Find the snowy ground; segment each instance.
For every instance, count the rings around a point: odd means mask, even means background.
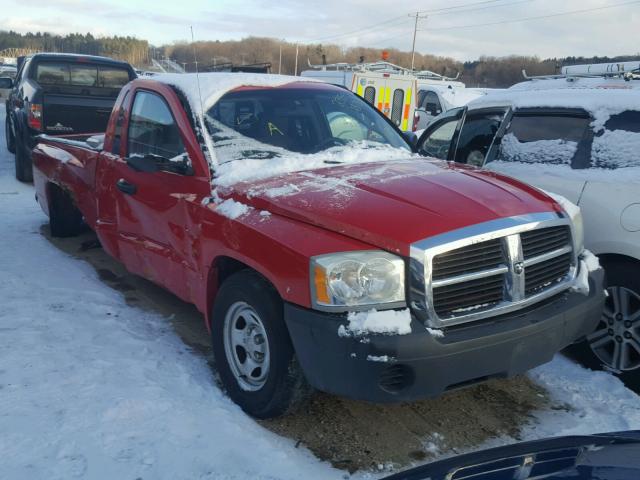
[[[314,479],[341,478],[346,474],[318,460],[304,448],[295,448],[295,441],[274,434],[247,417],[220,391],[205,360],[182,343],[167,316],[128,306],[123,295],[104,284],[90,265],[60,251],[43,234],[41,228],[47,221],[34,200],[32,186],[18,183],[13,179],[13,157],[6,152],[2,132],[0,137],[0,350],[0,479],[140,478],[147,479],[249,479]],[[519,438],[526,439],[557,435],[640,428],[640,398],[608,374],[589,372],[560,357],[530,374],[531,378],[549,392],[552,407],[536,411],[520,430]],[[447,431],[425,436],[425,448],[432,453],[449,455]],[[512,442],[498,433],[491,444]],[[349,418],[331,420],[348,423]],[[460,415],[453,408],[450,416]],[[5,131],[2,117],[0,132]]]

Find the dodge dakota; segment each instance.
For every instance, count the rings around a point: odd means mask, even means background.
[[[373,402],[400,402],[429,397],[489,379],[509,377],[549,361],[560,350],[595,330],[604,302],[603,271],[584,259],[580,211],[570,211],[542,192],[505,176],[417,156],[395,126],[365,101],[342,88],[292,77],[241,74],[164,75],[129,82],[118,96],[104,135],[41,136],[32,154],[37,200],[49,218],[52,235],[73,236],[87,224],[97,235],[104,249],[133,272],[162,286],[202,311],[210,333],[217,369],[228,395],[251,415],[265,419],[290,411],[311,388]]]

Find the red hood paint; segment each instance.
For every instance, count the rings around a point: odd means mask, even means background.
[[[511,216],[548,211],[562,211],[560,206],[542,192],[508,177],[467,167],[426,159],[411,159],[377,163],[368,163],[334,166],[311,171],[297,172],[260,181],[235,185],[232,196],[256,208],[325,228],[383,249],[408,255],[411,243],[436,235],[483,222]],[[286,195],[273,189],[288,190]]]

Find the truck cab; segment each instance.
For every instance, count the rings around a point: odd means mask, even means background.
[[[579,212],[567,210],[546,194],[509,178],[418,157],[388,118],[362,98],[337,86],[290,77],[216,73],[163,75],[133,81],[121,90],[103,140],[75,136],[41,137],[34,151],[34,180],[38,200],[55,235],[74,235],[83,222],[95,231],[103,248],[133,272],[158,284],[203,311],[220,377],[230,397],[251,415],[264,419],[290,412],[313,388],[334,394],[381,403],[418,400],[493,378],[511,377],[550,360],[555,353],[594,330],[604,301],[602,269],[587,264],[579,230]]]
[[[16,179],[27,182],[32,180],[31,153],[38,135],[81,134],[104,131],[114,103],[122,87],[137,76],[129,64],[104,57],[68,54],[41,53],[19,58],[19,68],[6,102],[6,137],[7,147],[16,157]]]

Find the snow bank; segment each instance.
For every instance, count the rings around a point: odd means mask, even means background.
[[[409,309],[378,311],[374,309],[366,312],[350,312],[348,315],[348,326],[340,325],[338,332],[339,336],[343,337],[348,336],[360,336],[368,334],[381,334],[404,335],[411,333],[411,315]]]

